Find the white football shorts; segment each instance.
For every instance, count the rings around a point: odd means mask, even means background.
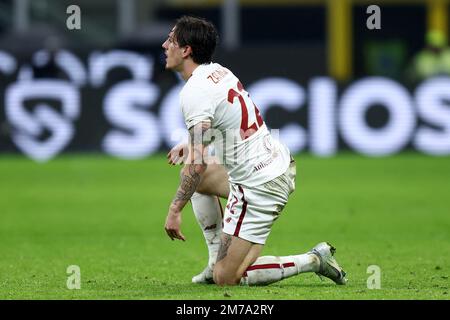
[[[255,187],[247,187],[240,185],[230,184],[230,192],[224,216],[223,225],[223,232],[230,235],[238,237],[253,243],[264,244],[269,236],[273,223],[277,219],[287,203],[289,195],[295,190],[296,164],[292,159],[288,170],[282,175],[270,181]]]

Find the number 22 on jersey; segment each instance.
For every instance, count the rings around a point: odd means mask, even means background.
[[[236,99],[237,97],[241,107],[242,116],[241,120],[240,131],[241,139],[244,140],[252,135],[262,126],[264,122],[255,104],[251,100],[248,95],[244,90],[243,86],[239,80],[237,86],[238,91],[232,88],[228,92],[228,102],[234,104],[235,97]],[[249,121],[249,110],[247,106],[248,102],[252,104],[254,108],[250,110],[252,119],[256,118],[256,122],[253,122],[250,126]]]

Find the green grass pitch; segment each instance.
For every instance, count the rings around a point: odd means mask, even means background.
[[[84,155],[63,156],[44,164],[38,164],[20,156],[0,156],[0,299],[293,299],[449,299],[450,251],[450,157],[433,158],[413,153],[383,158],[368,158],[346,153],[326,160],[306,155],[297,157],[297,189],[273,229],[263,253],[267,255],[285,255],[303,253],[320,241],[328,241],[337,247],[336,258],[347,272],[349,281],[347,286],[337,286],[327,279],[322,281],[314,274],[303,274],[266,287],[223,287],[191,284],[191,277],[203,269],[207,260],[206,247],[189,205],[184,210],[182,230],[187,238],[187,242],[172,241],[166,236],[163,227],[168,207],[178,183],[179,167],[167,166],[164,155],[138,161],[123,161],[102,156]],[[69,274],[65,271],[69,265],[79,265],[81,272],[81,290],[69,290],[66,285]],[[367,289],[367,267],[375,264],[381,268],[381,289]]]

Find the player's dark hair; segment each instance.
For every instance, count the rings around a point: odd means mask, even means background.
[[[174,33],[174,37],[180,47],[189,45],[192,49],[192,58],[195,63],[200,64],[208,63],[212,61],[212,57],[218,41],[218,34],[214,25],[210,22],[204,19],[190,16],[182,16],[176,21]]]

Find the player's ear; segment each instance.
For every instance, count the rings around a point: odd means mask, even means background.
[[[188,45],[183,48],[183,53],[182,51],[183,58],[184,58],[188,57],[192,55],[192,50],[191,46]]]

